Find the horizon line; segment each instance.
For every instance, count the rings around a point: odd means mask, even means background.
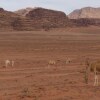
[[[50,10],[59,11],[64,12],[67,16],[68,14],[64,11],[52,8],[49,8],[40,6],[36,6],[34,7],[30,6],[28,7],[29,6],[25,7],[19,8],[15,10],[9,10],[3,7],[0,7],[1,8],[2,8],[7,11],[15,12],[16,11],[25,9],[30,8],[34,8],[32,9],[37,8],[42,8]],[[69,12],[69,14],[74,11],[76,10],[79,10],[85,8],[92,8],[97,9],[95,8],[100,8],[100,7],[87,6],[83,7],[77,9],[74,9],[73,11]]]

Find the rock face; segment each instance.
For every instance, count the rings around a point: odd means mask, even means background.
[[[80,10],[75,10],[71,13],[68,15],[68,19],[69,18],[71,23],[74,23],[71,25],[80,26],[87,26],[91,25],[100,26],[100,8],[84,7],[86,8],[78,9]]]
[[[41,28],[45,27],[52,28],[59,27],[63,27],[67,25],[67,21],[68,19],[65,13],[64,13],[60,11],[56,11],[42,8],[38,8],[31,10],[27,15],[26,13],[26,17],[32,19],[30,20],[34,20],[35,24],[38,24],[38,27],[43,27]]]
[[[100,19],[96,19],[88,18],[81,18],[79,19],[70,19],[70,21],[72,24],[72,26],[77,26],[75,27],[79,26],[78,27],[82,26],[86,26],[84,27],[89,26],[100,26]]]
[[[0,12],[3,12],[5,10],[2,8],[0,8]]]
[[[0,12],[0,26],[5,29],[5,27],[9,29],[20,30],[29,30],[42,29],[49,30],[47,29],[54,28],[65,27],[67,25],[67,21],[68,19],[65,13],[59,11],[55,11],[42,8],[38,8],[30,9],[32,8],[28,8],[22,13],[24,14],[20,13],[19,14],[14,12],[13,14],[13,12],[3,11],[3,9],[0,9],[4,12]]]
[[[60,28],[76,26],[77,27],[82,26],[86,26],[93,25],[100,26],[100,19],[95,18],[94,19],[92,15],[92,18],[86,18],[80,17],[80,18],[78,17],[79,18],[68,19],[68,18],[65,13],[61,12],[62,11],[57,11],[41,8],[33,8],[35,9],[28,8],[23,11],[21,9],[21,13],[20,11],[16,13],[17,12],[11,12],[7,11],[2,8],[0,8],[0,31],[3,30],[17,30],[21,31],[28,30],[28,31],[44,29],[44,30],[48,30],[52,28]],[[77,14],[75,12],[75,16],[77,17]],[[78,13],[79,11],[77,10],[76,12]]]
[[[87,18],[96,19],[100,19],[100,8],[94,8],[90,7],[86,7],[78,10],[75,10],[71,13],[68,15],[69,19],[74,19]]]
[[[29,8],[24,9],[20,9],[20,10],[13,12],[15,13],[22,16],[26,16],[27,12],[28,14],[29,12],[30,11],[34,8],[27,7]]]
[[[14,29],[19,30],[32,30],[39,29],[43,29],[47,30],[51,28],[59,28],[67,26],[68,20],[68,18],[65,13],[64,13],[60,11],[56,11],[42,8],[34,8],[30,10],[30,12],[29,10],[25,16],[24,14],[24,18],[21,18],[21,17],[17,19],[15,19],[15,21],[13,23]]]
[[[30,13],[26,14],[26,17],[28,17],[32,19],[35,19],[33,18],[38,19],[44,19],[42,18],[48,19],[49,17],[49,20],[51,16],[53,19],[58,18],[56,19],[60,19],[60,17],[64,19],[66,19],[66,14],[60,11],[56,11],[42,8],[36,8],[34,9],[28,12]]]
[[[15,18],[20,17],[15,14],[15,13],[7,11],[2,8],[0,8],[0,30],[13,30],[12,21],[13,23],[14,19],[17,19]]]

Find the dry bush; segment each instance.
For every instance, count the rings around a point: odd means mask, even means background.
[[[84,79],[86,84],[88,84],[89,80],[89,76],[90,68],[90,60],[87,58],[85,62],[86,68],[84,74]]]
[[[22,93],[20,96],[20,98],[30,97],[30,93],[28,88],[24,88],[21,93]]]

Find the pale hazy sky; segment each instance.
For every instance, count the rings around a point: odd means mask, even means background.
[[[100,7],[100,0],[0,0],[0,7],[2,7],[7,10],[14,11],[22,8],[31,7],[40,7],[49,8],[51,9],[63,11],[68,14],[69,13],[74,10],[77,9],[84,7]]]

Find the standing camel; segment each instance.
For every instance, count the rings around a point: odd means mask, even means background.
[[[94,72],[94,86],[98,86],[99,83],[98,74],[100,70],[100,65],[99,67],[100,63],[98,62],[94,62],[96,63],[92,63],[90,67],[92,68],[90,70]]]
[[[100,62],[89,63],[88,60],[86,64],[87,64],[86,71],[86,75],[85,73],[87,81],[88,84],[88,76],[90,71],[94,73],[94,86],[98,86],[99,85],[99,81],[98,74],[100,71]]]
[[[14,61],[13,60],[11,61],[7,59],[6,61],[5,59],[5,64],[6,68],[11,65],[13,68],[14,64]]]

